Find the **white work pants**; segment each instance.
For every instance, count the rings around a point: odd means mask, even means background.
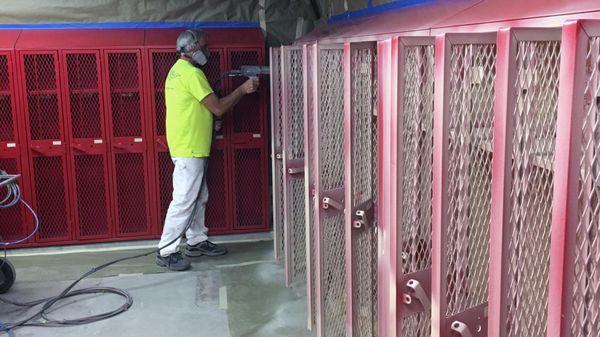
[[[190,227],[186,232],[187,242],[191,246],[207,240],[207,229],[205,225],[205,213],[206,205],[209,196],[206,177],[208,158],[172,158],[175,167],[173,173],[173,193],[172,200],[168,209],[160,242],[159,247],[163,246],[176,239],[174,243],[161,250],[161,256],[167,256],[178,251],[178,247],[181,241],[178,237],[191,219],[192,223]],[[197,203],[197,206],[194,213],[194,207]]]

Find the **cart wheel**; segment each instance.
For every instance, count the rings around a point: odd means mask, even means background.
[[[13,284],[15,280],[16,275],[14,267],[7,259],[0,258],[0,294],[6,293],[10,289]]]

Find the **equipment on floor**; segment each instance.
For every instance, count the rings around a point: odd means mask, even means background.
[[[26,326],[56,327],[88,324],[113,317],[125,312],[133,305],[133,298],[126,290],[110,287],[93,287],[74,289],[81,281],[95,273],[110,266],[124,261],[147,256],[153,254],[159,254],[162,249],[169,246],[182,237],[191,226],[193,219],[191,217],[178,237],[161,247],[147,252],[110,261],[97,267],[93,267],[63,290],[59,295],[27,302],[20,302],[0,297],[0,302],[24,308],[42,307],[38,311],[17,322],[0,322],[0,334],[5,332],[12,336],[15,328]],[[88,294],[113,294],[124,298],[124,303],[117,309],[99,314],[73,319],[54,319],[48,316],[56,304],[64,299]],[[0,210],[16,206],[20,202],[27,207],[32,214],[35,222],[35,228],[29,235],[22,239],[10,242],[0,242],[0,249],[4,249],[5,256],[7,246],[25,242],[39,231],[40,222],[38,217],[31,207],[21,197],[20,188],[16,181],[21,175],[10,175],[0,169],[0,191],[6,188],[6,196],[0,195]],[[14,281],[14,267],[5,258],[0,260],[0,268],[5,276],[7,291]],[[193,215],[196,211],[199,195],[194,203]]]

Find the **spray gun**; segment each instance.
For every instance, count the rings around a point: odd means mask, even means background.
[[[240,69],[236,69],[225,72],[221,77],[211,84],[211,85],[217,92],[220,88],[220,84],[222,80],[228,77],[239,77],[241,76],[251,78],[255,78],[261,75],[270,75],[270,68],[266,66],[245,65],[240,67]]]
[[[256,78],[260,75],[270,75],[270,68],[267,66],[257,66],[245,65],[240,67],[240,69],[236,69],[226,72],[217,80],[210,85],[214,88],[215,92],[220,92],[220,84],[222,80],[228,77],[239,77]],[[222,120],[219,119],[215,121],[215,130],[220,130],[222,126]]]

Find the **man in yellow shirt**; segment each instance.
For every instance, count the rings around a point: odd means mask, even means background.
[[[188,30],[181,33],[177,40],[177,51],[180,55],[179,60],[173,65],[168,74],[165,85],[166,115],[166,133],[170,154],[175,166],[173,174],[173,196],[166,217],[159,247],[162,247],[175,239],[175,242],[161,250],[156,259],[156,263],[171,270],[181,271],[189,268],[190,264],[179,251],[180,240],[178,237],[189,222],[193,222],[186,232],[187,242],[185,250],[186,256],[216,256],[226,254],[228,250],[209,241],[205,224],[205,211],[208,195],[206,176],[207,163],[210,154],[213,132],[213,115],[220,117],[232,108],[246,94],[255,92],[258,87],[258,79],[250,79],[237,88],[228,96],[220,98],[215,95],[200,67],[206,64],[209,57],[207,32],[199,30]]]

